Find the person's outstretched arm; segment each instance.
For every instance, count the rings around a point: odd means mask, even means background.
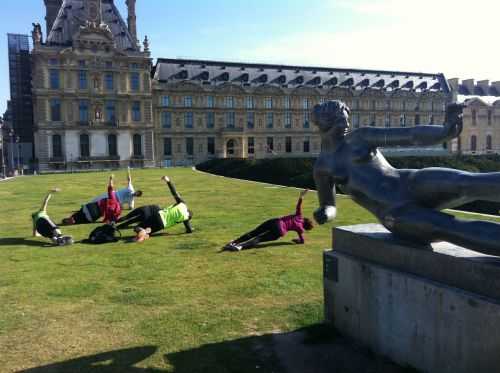
[[[163,176],[162,179],[167,185],[170,191],[176,202],[177,203],[179,203],[184,202],[184,201],[176,190],[175,185],[173,184],[168,176]]]
[[[462,112],[464,105],[460,104],[451,104],[447,106],[444,125],[420,125],[412,127],[398,128],[381,128],[365,127],[357,130],[352,133],[353,140],[358,136],[362,136],[364,141],[375,147],[395,146],[428,145],[438,144],[449,140],[458,136],[462,130]]]
[[[109,178],[107,192],[108,190],[108,197],[109,199],[113,199],[114,197],[114,176],[112,173]]]
[[[135,205],[135,201],[134,190],[132,183],[131,170],[129,166],[127,169],[127,188],[129,193],[131,194],[129,204],[128,202],[129,208],[130,209],[134,209]]]
[[[300,193],[299,198],[297,202],[296,209],[295,215],[302,216],[302,202],[305,195],[307,194],[308,190],[309,189],[305,189]]]

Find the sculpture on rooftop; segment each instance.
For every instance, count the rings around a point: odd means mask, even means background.
[[[406,128],[386,128],[366,127],[350,131],[349,120],[350,109],[342,101],[331,101],[313,107],[313,121],[320,131],[322,142],[322,151],[314,166],[314,177],[318,193],[320,207],[315,211],[314,216],[319,225],[335,219],[336,213],[336,184],[351,196],[353,200],[373,213],[384,226],[396,236],[413,242],[428,243],[435,241],[446,241],[487,254],[500,256],[500,224],[484,221],[459,219],[439,210],[456,207],[476,200],[500,201],[500,173],[472,173],[446,168],[398,169],[391,166],[376,147],[381,147],[438,144],[458,136],[462,129],[462,113],[463,105],[451,104],[447,106],[444,125],[424,125]]]

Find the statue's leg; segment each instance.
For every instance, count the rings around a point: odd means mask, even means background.
[[[500,193],[498,193],[500,186],[500,172],[490,173],[472,173],[458,170],[442,168],[427,168],[415,172],[408,177],[409,187],[415,198],[418,203],[427,206],[438,209],[454,207],[463,204],[477,200],[496,201],[500,201]]]
[[[385,226],[396,235],[407,239],[414,240],[418,242],[447,241],[469,249],[491,255],[500,256],[500,224],[486,221],[473,221],[459,219],[451,215],[435,210],[411,206],[406,206],[402,208],[395,209],[384,216],[382,220]]]

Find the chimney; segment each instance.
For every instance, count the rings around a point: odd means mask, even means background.
[[[135,43],[137,44],[137,36],[136,15],[136,0],[126,0],[126,4],[128,9],[128,20],[127,18],[128,25],[128,29]]]
[[[55,20],[60,9],[62,4],[62,0],[44,0],[44,1],[46,8],[46,18],[45,16],[46,24],[46,34],[48,38],[48,36],[53,26]]]
[[[458,91],[459,82],[459,78],[452,78],[447,80],[450,86],[453,91]]]
[[[474,94],[474,90],[475,86],[474,79],[464,79],[466,80],[462,80],[462,83],[467,89],[471,95]]]
[[[495,81],[491,83],[494,88],[499,92],[500,92],[500,81]]]
[[[489,93],[489,80],[480,80],[482,81],[477,81],[477,86],[479,86],[483,91],[485,95],[488,95]]]

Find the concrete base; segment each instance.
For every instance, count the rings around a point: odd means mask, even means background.
[[[327,321],[333,323],[338,330],[385,356],[404,366],[408,365],[422,371],[434,373],[500,372],[500,259],[469,251],[446,242],[426,247],[411,247],[394,239],[381,225],[372,225],[351,226],[334,229],[333,251],[324,252],[325,315]]]

